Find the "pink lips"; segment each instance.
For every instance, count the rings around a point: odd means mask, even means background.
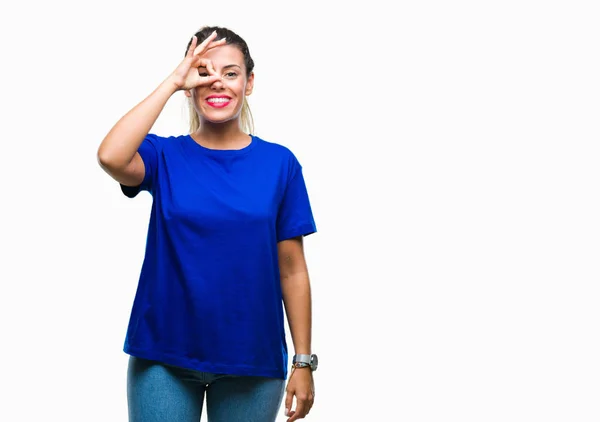
[[[212,95],[208,97],[207,97],[206,101],[208,105],[214,108],[223,108],[227,106],[231,101],[231,97],[225,96]],[[220,101],[216,102],[208,101],[210,99],[223,99]]]

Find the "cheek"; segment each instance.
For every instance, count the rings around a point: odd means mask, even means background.
[[[242,92],[242,94],[245,90],[247,84],[247,80],[245,77],[241,76],[240,77],[230,80],[224,80],[225,85],[231,90],[237,93]]]
[[[245,85],[246,85],[244,81],[234,81],[230,86],[232,91],[236,92],[239,95],[244,95],[245,89]]]

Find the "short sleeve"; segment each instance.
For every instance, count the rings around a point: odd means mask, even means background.
[[[302,171],[302,167],[298,165],[296,172],[288,182],[278,213],[276,226],[278,242],[287,239],[299,236],[306,236],[317,231],[305,182]]]
[[[134,198],[140,191],[145,190],[151,192],[153,187],[158,165],[159,137],[153,134],[148,134],[142,142],[137,152],[139,153],[144,163],[145,171],[144,178],[141,184],[137,186],[128,186],[121,184],[120,185],[123,194],[130,198]]]

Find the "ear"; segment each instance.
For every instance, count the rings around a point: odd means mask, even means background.
[[[189,98],[190,96],[191,98],[191,94],[190,90],[185,90],[184,93],[185,96]]]
[[[248,80],[246,86],[245,95],[247,96],[251,95],[252,91],[253,91],[254,79],[254,72],[252,72],[248,78]]]

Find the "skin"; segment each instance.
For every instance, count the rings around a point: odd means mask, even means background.
[[[237,47],[225,44],[225,40],[216,40],[215,32],[199,45],[195,36],[185,58],[169,76],[146,98],[120,119],[101,142],[97,155],[99,164],[113,179],[127,186],[138,186],[143,180],[145,173],[144,163],[137,151],[170,97],[177,91],[183,91],[187,97],[192,98],[201,123],[200,129],[191,135],[194,140],[203,146],[213,149],[240,149],[250,144],[251,138],[240,129],[240,114],[244,97],[252,93],[254,82],[254,73],[247,76],[242,53]],[[284,240],[278,243],[278,254],[281,279],[282,296],[296,354],[311,354],[311,306],[310,283],[303,247],[302,237]],[[314,383],[312,373],[309,368],[298,368],[291,371],[286,388],[285,412],[289,422],[304,418],[309,412],[314,402]],[[231,96],[232,102],[228,106],[218,109],[208,106],[205,102],[207,96],[213,94]],[[292,409],[294,398],[296,407]]]
[[[303,237],[297,237],[279,242],[278,247],[279,265],[281,277],[281,284],[284,303],[296,354],[310,354],[311,332],[311,293],[309,276],[303,248]],[[303,418],[308,414],[314,403],[315,391],[311,368],[293,368],[288,380],[285,401],[285,413],[289,422]],[[292,409],[294,396],[296,400],[296,408]]]

